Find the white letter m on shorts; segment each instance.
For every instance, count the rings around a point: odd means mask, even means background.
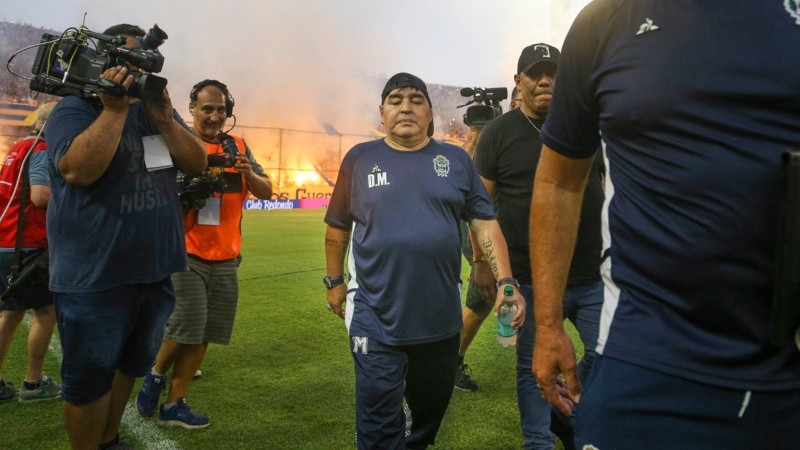
[[[352,336],[353,348],[353,352],[355,353],[368,354],[368,337],[362,337]]]

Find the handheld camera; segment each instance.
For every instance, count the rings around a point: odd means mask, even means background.
[[[479,104],[468,107],[463,117],[464,123],[468,126],[482,126],[491,120],[503,114],[503,111],[500,102],[508,97],[508,93],[507,88],[477,88],[462,88],[460,94],[464,97],[472,97],[468,102],[463,105],[459,105],[458,108],[468,106],[474,103],[479,103]]]
[[[236,156],[238,148],[234,139],[223,132],[220,137],[222,142],[223,154],[207,155],[208,167],[205,173],[200,175],[189,177],[179,172],[177,178],[178,189],[180,202],[183,209],[202,209],[213,193],[222,193],[241,192],[243,188],[241,173],[235,172],[224,172],[225,168],[233,167],[236,162]]]
[[[100,92],[119,97],[125,95],[131,96],[155,103],[163,102],[163,91],[167,84],[167,79],[151,74],[133,73],[134,81],[127,91],[123,86],[106,79],[101,79],[100,75],[110,67],[129,64],[147,72],[160,72],[163,66],[164,59],[157,49],[167,38],[167,34],[155,24],[144,37],[137,38],[141,47],[137,49],[126,47],[126,37],[122,35],[112,36],[90,31],[83,26],[66,30],[59,36],[43,33],[32,68],[33,77],[30,82],[30,88],[35,91],[60,96],[74,95],[84,98],[96,98]],[[90,48],[90,41],[95,48]]]

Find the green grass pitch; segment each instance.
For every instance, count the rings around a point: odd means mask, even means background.
[[[209,414],[213,423],[205,430],[163,429],[129,411],[123,422],[122,437],[137,448],[224,449],[311,449],[330,450],[354,448],[353,368],[346,331],[342,321],[325,309],[325,291],[321,281],[324,274],[324,210],[294,210],[286,211],[245,211],[243,223],[243,262],[240,268],[240,298],[232,342],[229,346],[211,345],[202,366],[203,376],[193,383],[187,400],[196,412]],[[494,342],[494,316],[489,316],[466,357],[480,388],[477,393],[455,391],[437,439],[436,449],[516,449],[522,446],[515,390],[515,360],[513,348],[504,349]],[[4,432],[0,440],[2,449],[68,449],[68,439],[63,425],[60,400],[32,404],[0,403],[0,423]],[[26,327],[20,326],[3,370],[3,376],[20,386],[24,372]],[[44,371],[60,381],[58,357],[50,353]],[[131,401],[138,392],[138,380]]]

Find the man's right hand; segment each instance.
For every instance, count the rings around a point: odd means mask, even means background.
[[[342,319],[344,319],[345,314],[344,310],[347,290],[347,283],[326,290],[326,298],[330,311],[337,315]]]
[[[101,74],[100,78],[106,80],[123,87],[125,92],[129,89],[133,82],[133,76],[129,74],[128,68],[122,66],[116,66],[108,69]],[[112,111],[126,111],[130,103],[130,99],[127,95],[117,96],[100,92],[99,97],[104,109]]]
[[[563,328],[557,329],[537,325],[535,337],[532,370],[537,380],[537,385],[543,397],[555,407],[568,416],[572,415],[574,407],[579,401],[582,387],[577,372],[577,364],[574,346],[569,336]],[[563,373],[564,379],[559,378]]]

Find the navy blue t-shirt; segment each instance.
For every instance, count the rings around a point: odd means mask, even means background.
[[[357,285],[349,331],[352,336],[365,336],[390,345],[404,345],[437,341],[458,333],[462,327],[459,284],[461,264],[459,220],[494,219],[494,210],[477,172],[467,153],[458,147],[433,140],[424,148],[414,151],[399,151],[391,148],[381,139],[357,145],[350,150],[343,160],[325,220],[331,227],[352,230],[350,249],[351,286]]]
[[[50,287],[53,292],[66,293],[96,292],[122,285],[157,282],[186,267],[186,254],[181,211],[177,196],[176,170],[172,168],[150,171],[145,168],[143,137],[160,134],[148,119],[140,101],[130,105],[120,144],[107,169],[97,181],[85,187],[68,184],[57,170],[57,164],[76,136],[85,130],[99,116],[99,109],[73,95],[62,99],[54,109],[47,123],[46,141],[51,162],[50,173],[51,196],[47,213],[47,227],[50,250]]]
[[[602,271],[608,285],[598,349],[602,354],[699,382],[738,389],[775,390],[800,387],[800,353],[794,345],[778,348],[768,344],[781,153],[800,148],[800,54],[791,43],[800,42],[800,26],[781,2],[684,2],[601,0],[589,4],[576,19],[564,45],[554,99],[541,139],[545,144],[568,157],[583,158],[594,152],[601,132],[608,158],[607,255]]]

